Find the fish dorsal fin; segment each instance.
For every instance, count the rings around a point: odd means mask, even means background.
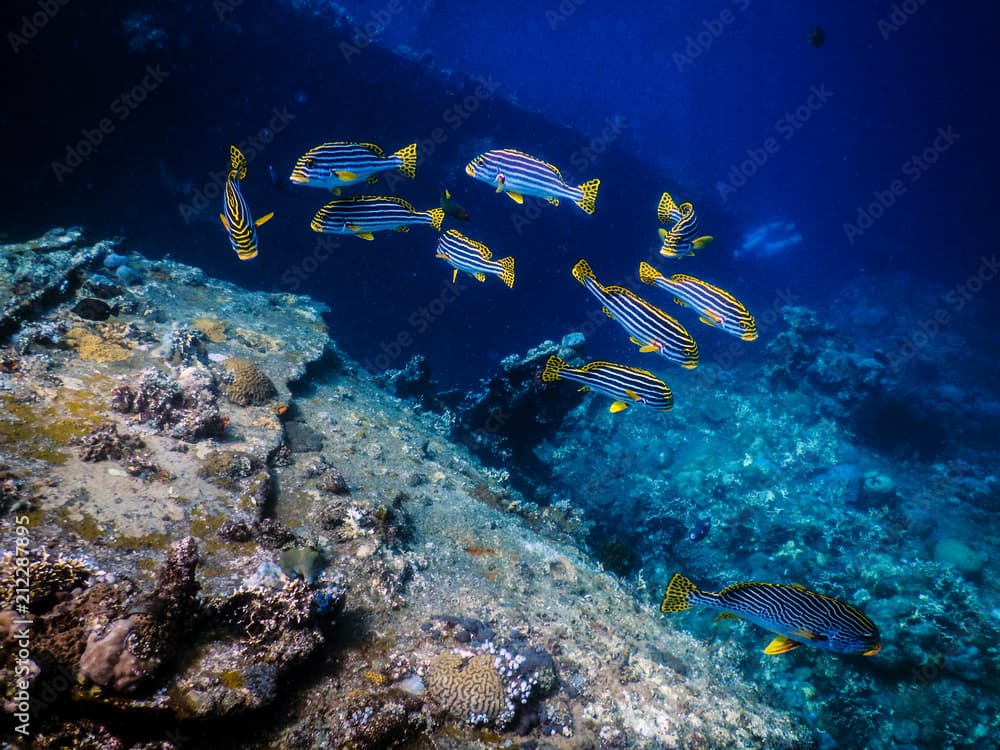
[[[519,155],[537,163],[542,164],[553,170],[554,173],[562,180],[562,176],[560,171],[556,166],[526,152],[515,149],[502,149],[502,151],[506,153]]]
[[[375,144],[364,142],[360,142],[355,144],[372,152],[376,155],[380,157],[384,157],[384,153],[383,149],[379,146]]]
[[[585,393],[590,391],[592,389],[588,386],[585,385],[578,388],[578,392]]]
[[[612,362],[607,361],[595,360],[584,365],[584,366],[579,369],[584,372],[590,372],[596,369],[609,367],[616,369],[621,369],[622,366]]]
[[[786,653],[800,647],[802,644],[792,639],[782,636],[777,636],[768,644],[763,653],[770,655],[777,655]]]
[[[775,587],[781,588],[776,584],[752,581],[736,583],[726,587],[719,592],[720,597],[739,591],[746,588]]]
[[[364,200],[373,201],[380,200],[394,203],[406,209],[411,212],[416,212],[416,210],[412,204],[405,199],[395,196],[360,196],[358,197]]]

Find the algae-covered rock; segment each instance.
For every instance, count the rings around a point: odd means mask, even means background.
[[[938,562],[954,566],[959,572],[966,576],[973,576],[979,573],[986,561],[986,555],[973,549],[961,541],[953,538],[943,538],[936,543],[933,550],[934,559]]]

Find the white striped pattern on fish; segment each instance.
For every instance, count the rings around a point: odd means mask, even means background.
[[[557,206],[560,198],[568,198],[590,215],[596,211],[596,198],[600,182],[599,178],[590,180],[577,186],[570,185],[564,181],[558,168],[538,158],[514,149],[497,149],[488,151],[474,158],[466,167],[466,172],[469,176],[494,186],[497,192],[505,192],[518,203],[522,203],[524,195],[540,197]]]
[[[673,407],[673,396],[670,388],[650,371],[605,361],[593,361],[580,368],[573,368],[555,354],[548,358],[541,376],[542,382],[555,382],[561,380],[576,381],[584,386],[581,390],[592,389],[615,399],[609,409],[613,413],[624,410],[632,403],[640,403],[654,410],[667,411]]]
[[[471,239],[453,228],[444,233],[439,240],[435,257],[443,259],[454,267],[453,284],[459,271],[467,272],[481,282],[485,282],[487,274],[497,275],[511,289],[514,283],[514,258],[510,256],[492,261],[492,252],[485,244]]]
[[[231,246],[241,260],[250,260],[258,255],[258,246],[257,227],[265,223],[273,217],[273,212],[267,214],[254,221],[240,189],[240,181],[247,175],[247,160],[243,153],[235,146],[230,146],[231,168],[226,179],[223,211],[219,216],[222,224],[229,236]]]
[[[697,219],[692,202],[684,202],[677,206],[669,192],[664,192],[660,199],[657,210],[658,219],[663,224],[674,223],[670,229],[661,228],[658,233],[662,241],[660,253],[667,257],[680,258],[693,253],[694,249],[701,249],[713,240],[713,236],[696,237],[698,229]]]
[[[764,651],[769,654],[785,653],[804,643],[837,653],[873,655],[881,649],[880,631],[873,621],[856,608],[840,600],[808,590],[801,586],[755,582],[738,583],[727,587],[718,593],[701,591],[689,579],[676,572],[669,581],[661,606],[661,612],[680,612],[697,605],[721,611],[726,616],[742,617],[778,635]]]
[[[604,313],[620,324],[642,351],[656,351],[668,359],[690,369],[697,367],[699,356],[697,344],[684,327],[674,318],[626,288],[619,286],[601,286],[586,260],[579,260],[572,269],[573,276],[581,283],[601,302]]]
[[[373,239],[372,232],[385,230],[408,231],[408,225],[431,225],[435,230],[439,230],[445,213],[441,208],[434,208],[427,211],[418,211],[406,200],[392,196],[369,196],[365,195],[334,200],[322,207],[313,218],[310,226],[316,232],[354,235],[367,240]]]
[[[370,143],[328,142],[310,149],[298,159],[289,179],[293,183],[311,187],[330,189],[339,192],[338,188],[364,181],[371,183],[377,182],[377,173],[395,169],[412,178],[416,175],[417,144],[413,143],[387,156],[379,146]]]
[[[758,335],[754,317],[742,303],[726,291],[687,274],[674,274],[668,279],[649,264],[642,261],[639,268],[639,277],[643,283],[654,284],[673,294],[676,303],[694,310],[702,322],[747,341],[756,340]]]

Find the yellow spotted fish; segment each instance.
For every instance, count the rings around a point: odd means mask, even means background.
[[[370,184],[377,182],[379,172],[396,170],[411,178],[415,177],[417,162],[417,143],[412,143],[387,156],[379,146],[371,143],[327,142],[311,149],[298,159],[289,179],[293,183],[305,186],[329,189],[338,195],[341,187],[365,181]]]
[[[782,654],[806,644],[840,654],[876,655],[881,649],[880,633],[875,623],[855,607],[840,600],[811,591],[801,586],[758,582],[748,582],[733,584],[716,593],[701,590],[682,574],[676,572],[669,581],[660,609],[666,613],[680,612],[697,605],[722,612],[717,618],[740,617],[777,634],[764,651],[770,655]]]
[[[638,403],[655,410],[666,411],[673,407],[673,397],[670,388],[650,371],[605,361],[593,361],[580,368],[572,368],[558,356],[552,355],[548,359],[541,375],[542,382],[555,382],[561,380],[570,380],[582,384],[581,391],[593,390],[606,394],[614,399],[608,411],[615,413],[625,410],[632,403]]]
[[[674,295],[674,302],[682,306],[691,308],[698,314],[701,322],[748,341],[756,340],[758,335],[754,317],[743,304],[729,293],[698,278],[684,274],[675,274],[667,278],[648,263],[642,262],[639,268],[640,280],[644,283],[657,285]]]
[[[453,284],[456,280],[459,271],[466,272],[481,282],[485,282],[487,274],[496,275],[511,289],[514,283],[514,257],[507,257],[492,261],[492,252],[485,244],[471,239],[456,230],[452,229],[444,233],[439,240],[435,257],[445,260],[454,267]]]
[[[254,221],[251,216],[248,206],[240,190],[240,181],[247,176],[247,160],[243,153],[235,146],[230,146],[231,166],[226,182],[223,209],[219,216],[222,224],[229,236],[232,247],[240,259],[245,261],[256,257],[258,253],[258,241],[256,228],[274,217],[273,211]]]
[[[572,201],[588,214],[594,214],[596,210],[596,200],[600,179],[593,179],[575,186],[565,182],[559,169],[553,165],[538,158],[514,149],[494,149],[475,157],[466,167],[466,172],[469,176],[494,186],[497,192],[504,192],[517,203],[523,203],[523,195],[539,197],[554,205],[558,205],[561,197]]]
[[[697,219],[692,202],[684,202],[677,205],[669,192],[664,192],[659,201],[657,213],[660,224],[672,224],[671,229],[659,228],[661,243],[660,254],[666,257],[679,258],[694,254],[694,250],[702,248],[712,241],[713,237],[708,235],[697,237]]]

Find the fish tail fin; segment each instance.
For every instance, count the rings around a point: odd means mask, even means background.
[[[567,367],[567,363],[556,355],[551,355],[546,362],[544,369],[541,375],[542,382],[555,382],[561,379],[561,371]]]
[[[700,592],[694,583],[680,573],[674,573],[668,583],[663,600],[660,606],[661,613],[673,613],[682,611],[692,608],[690,600],[692,595]]]
[[[640,263],[639,270],[639,278],[642,283],[653,284],[663,276],[650,264],[644,261]]]
[[[514,265],[515,263],[513,255],[499,259],[497,262],[501,264],[503,270],[499,277],[509,288],[513,288],[515,277]]]
[[[578,188],[583,194],[580,200],[576,201],[576,204],[587,213],[593,215],[596,210],[596,201],[598,190],[600,183],[600,179],[595,178],[579,185]]]
[[[416,174],[417,160],[417,144],[413,143],[396,151],[393,155],[402,158],[402,164],[398,167],[398,171],[411,178],[415,178]]]
[[[657,215],[660,223],[665,224],[673,220],[672,214],[680,213],[678,207],[669,192],[664,192],[661,197],[657,209]]]
[[[428,213],[430,216],[430,223],[436,231],[440,231],[445,214],[445,212],[442,208],[438,207],[429,210]]]
[[[572,267],[572,274],[576,280],[583,284],[584,284],[586,279],[596,280],[596,277],[589,264],[586,260],[581,259]]]
[[[231,172],[237,175],[241,180],[245,178],[247,173],[247,160],[245,156],[237,146],[231,144],[230,148],[231,168]]]

